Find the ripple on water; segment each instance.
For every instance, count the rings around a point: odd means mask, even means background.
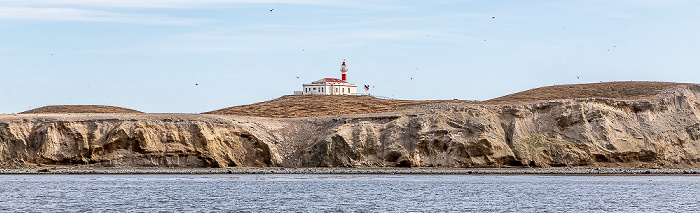
[[[675,211],[700,211],[696,198],[700,196],[700,177],[696,176],[540,176],[518,175],[513,176],[477,175],[290,175],[28,175],[0,175],[0,195],[4,198],[0,205],[0,211],[196,211],[348,211],[377,211],[381,212],[430,211]]]

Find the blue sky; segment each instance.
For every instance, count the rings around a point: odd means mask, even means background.
[[[153,113],[197,113],[273,99],[301,89],[301,84],[327,77],[340,77],[339,67],[344,58],[348,64],[348,78],[353,84],[373,86],[369,94],[411,100],[454,99],[484,100],[541,86],[608,81],[661,81],[699,83],[700,75],[700,1],[600,0],[558,1],[467,1],[358,0],[354,1],[324,0],[279,1],[275,0],[51,0],[0,0],[0,101],[0,113],[15,113],[46,105],[87,104],[120,106]]]

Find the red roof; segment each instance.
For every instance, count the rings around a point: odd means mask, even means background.
[[[315,84],[319,83],[332,82],[343,83],[347,83],[347,82],[340,79],[334,78],[323,78],[325,79],[321,79],[317,81],[311,82]]]

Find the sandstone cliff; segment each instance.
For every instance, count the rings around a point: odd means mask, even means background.
[[[406,110],[373,114],[300,118],[266,118],[226,115],[158,114],[42,114],[0,115],[0,164],[4,167],[17,167],[57,165],[88,166],[251,167],[267,167],[276,166],[299,167],[500,167],[518,166],[541,167],[576,166],[599,167],[655,167],[662,168],[697,167],[700,159],[700,85],[684,85],[650,98],[637,100],[619,100],[599,98],[566,99],[514,105],[485,105],[465,103],[439,103]]]
[[[275,166],[282,164],[274,147],[269,144],[269,137],[266,133],[246,130],[244,125],[235,125],[232,120],[225,122],[188,115],[151,115],[147,116],[111,114],[74,114],[70,115],[5,115],[0,124],[0,161],[7,167],[13,167],[31,165],[84,165],[109,166],[167,166],[190,167]]]
[[[547,167],[557,166],[626,167],[697,167],[700,159],[700,133],[699,104],[700,86],[685,86],[661,94],[648,100],[620,101],[609,99],[582,99],[549,101],[529,104],[509,105],[436,104],[391,115],[346,118],[324,138],[312,143],[301,151],[298,166],[360,166],[485,167],[518,166]]]

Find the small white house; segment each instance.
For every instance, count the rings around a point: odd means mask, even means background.
[[[357,85],[348,83],[340,79],[334,78],[325,78],[320,80],[313,82],[309,84],[303,84],[303,89],[302,94],[305,95],[356,95],[357,91]]]
[[[295,91],[295,95],[357,95],[357,85],[353,84],[347,82],[347,74],[346,76],[347,68],[344,61],[341,67],[342,79],[332,78],[326,78],[315,81],[309,84],[303,84],[303,91]]]

